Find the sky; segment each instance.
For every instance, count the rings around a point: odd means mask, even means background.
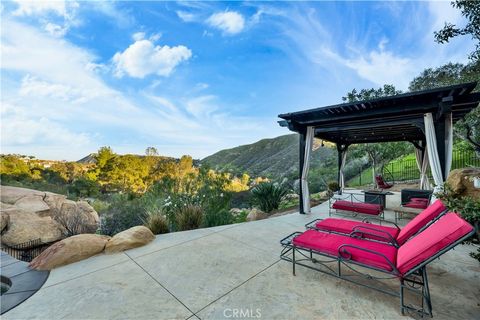
[[[42,159],[77,160],[107,145],[118,153],[144,154],[146,147],[155,147],[161,155],[178,157],[187,153],[198,160],[220,150],[288,133],[288,129],[277,126],[278,114],[339,103],[344,95],[353,89],[369,88],[392,84],[405,92],[410,81],[426,68],[439,66],[448,62],[467,62],[475,43],[465,35],[443,45],[434,42],[433,32],[440,29],[446,21],[461,25],[466,24],[459,11],[451,7],[449,1],[425,2],[176,2],[12,1],[1,1],[1,152],[32,155]]]

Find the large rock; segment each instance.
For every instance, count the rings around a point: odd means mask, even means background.
[[[105,253],[113,253],[122,251],[142,246],[147,244],[155,239],[154,234],[147,227],[143,226],[136,226],[121,232],[115,235],[110,239],[106,245],[105,249]]]
[[[79,261],[85,259],[102,252],[109,238],[110,237],[93,234],[82,234],[74,236],[62,240],[52,245],[45,250],[30,263],[31,268],[39,270],[51,270],[57,267]]]
[[[0,212],[0,232],[4,232],[2,231],[8,226],[9,222],[9,217],[8,213],[4,212]]]
[[[63,236],[61,226],[50,217],[41,217],[34,213],[29,212],[25,212],[21,210],[9,210],[8,215],[10,220],[8,224],[8,229],[2,234],[1,241],[4,244],[10,247],[34,240],[40,239],[42,243],[48,243],[60,240]]]
[[[99,221],[99,217],[97,213],[87,202],[83,201],[76,202],[69,200],[64,200],[59,211],[55,211],[53,218],[57,221],[63,226],[68,228],[71,230],[75,229],[77,232],[75,233],[95,233],[98,227]]]
[[[32,212],[43,215],[48,213],[50,211],[50,207],[43,200],[43,196],[41,195],[28,195],[21,198],[15,202],[15,207],[30,212]]]
[[[16,187],[6,186],[1,186],[0,198],[1,202],[9,204],[14,204],[20,199],[26,196],[30,196],[35,195],[43,196],[45,193],[43,192],[30,189]]]
[[[450,187],[452,192],[457,196],[467,196],[475,198],[480,200],[480,189],[474,188],[473,177],[480,177],[480,169],[476,168],[465,168],[463,169],[456,169],[451,171],[447,179],[447,183]]]
[[[268,214],[258,209],[254,208],[249,212],[249,213],[246,218],[247,221],[253,221],[265,219],[268,217]]]

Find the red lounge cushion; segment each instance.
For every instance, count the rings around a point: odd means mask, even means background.
[[[349,234],[357,227],[361,231],[367,232],[372,234],[364,234],[364,238],[372,239],[376,240],[385,241],[385,238],[388,237],[384,232],[386,232],[391,235],[394,240],[400,230],[394,227],[382,226],[374,224],[344,219],[332,218],[327,218],[327,219],[317,222],[315,226],[320,230],[331,231],[340,233]],[[373,230],[370,229],[371,228],[382,231],[377,233]],[[381,237],[377,237],[373,234],[378,234]],[[369,229],[362,228],[360,227],[365,227]]]
[[[448,213],[412,239],[399,248],[397,258],[397,269],[403,274],[407,272],[416,266],[425,261],[449,245],[457,241],[472,231],[473,227],[455,213]]]
[[[345,244],[348,244],[357,246],[383,254],[394,266],[397,249],[393,246],[381,243],[353,238],[346,236],[330,233],[326,233],[313,230],[308,230],[293,239],[293,244],[299,247],[310,249],[335,257],[339,257],[339,247]],[[390,271],[392,271],[392,268],[384,258],[375,254],[367,252],[354,248],[349,248],[345,248],[351,255],[351,260],[373,267]],[[342,252],[342,256],[345,260],[348,255]]]
[[[402,229],[398,235],[397,240],[397,244],[401,245],[406,242],[409,238],[415,234],[422,228],[431,221],[440,215],[446,208],[440,200],[436,200],[434,203],[424,210],[413,219],[404,227]]]
[[[344,200],[337,200],[333,203],[332,207],[333,209],[351,211],[359,213],[369,214],[374,215],[378,215],[382,212],[382,208],[380,205],[376,204],[365,203],[348,201]]]
[[[428,203],[418,202],[412,201],[414,202],[410,202],[403,205],[405,207],[416,208],[420,209],[424,209],[428,207]]]

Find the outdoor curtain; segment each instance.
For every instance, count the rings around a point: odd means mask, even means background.
[[[340,180],[339,182],[340,186],[339,187],[342,192],[345,186],[344,171],[344,170],[346,162],[347,150],[345,149],[342,153],[341,165],[339,170],[339,174]]]
[[[434,189],[434,193],[441,191],[444,183],[438,152],[434,122],[433,121],[433,117],[431,113],[427,113],[424,117],[425,131],[429,162],[435,185]],[[448,176],[451,166],[452,158],[453,138],[452,117],[450,115],[446,117],[446,123],[445,156],[446,162],[444,175]],[[435,200],[435,196],[432,196],[432,201]]]
[[[304,158],[304,164],[301,177],[301,183],[303,199],[302,198],[303,203],[304,213],[311,213],[310,202],[310,196],[308,184],[308,177],[310,162],[310,158],[313,146],[314,131],[314,127],[308,125],[306,133],[305,149]]]
[[[431,188],[430,183],[427,175],[428,165],[428,151],[429,150],[425,149],[423,157],[422,156],[422,150],[417,148],[416,147],[415,152],[417,166],[420,172],[420,179],[419,188],[422,190],[427,190]]]

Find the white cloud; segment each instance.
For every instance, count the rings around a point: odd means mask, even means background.
[[[180,11],[176,11],[177,16],[182,20],[185,22],[192,22],[196,20],[196,16],[192,13],[191,13],[184,11],[178,10]]]
[[[132,77],[141,78],[151,74],[156,74],[160,76],[169,76],[173,71],[181,62],[189,59],[192,54],[190,49],[182,45],[172,47],[166,46],[155,46],[151,40],[137,40],[123,52],[118,52],[114,55],[113,60],[115,67],[115,75],[121,78],[125,73]]]
[[[65,16],[67,12],[65,1],[61,0],[45,1],[42,0],[38,1],[33,1],[13,0],[17,3],[18,7],[12,14],[19,16],[32,15],[36,15],[48,13],[53,13],[58,15]]]
[[[221,30],[226,34],[233,35],[239,33],[244,29],[245,25],[245,20],[243,16],[239,13],[234,11],[227,11],[223,12],[219,12],[215,13],[208,18],[206,22],[211,26]]]
[[[61,26],[54,23],[48,22],[44,27],[47,32],[53,36],[58,37],[63,37],[67,32],[68,28],[65,26]]]
[[[139,41],[145,39],[145,32],[137,32],[132,35],[132,39],[135,41]]]

